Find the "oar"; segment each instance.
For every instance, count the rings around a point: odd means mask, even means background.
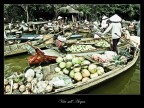
[[[76,45],[90,45],[96,48],[105,48],[101,46],[97,46],[96,44],[92,43],[83,43],[85,44],[81,43],[83,44],[76,43]]]
[[[98,36],[107,42],[110,43],[110,42],[103,37],[102,38],[102,34],[98,33],[96,33]]]

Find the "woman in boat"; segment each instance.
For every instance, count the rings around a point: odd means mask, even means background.
[[[58,36],[55,42],[56,45],[61,52],[65,53],[66,49],[65,51],[66,47],[66,45],[65,41],[66,43],[66,38],[61,36]]]
[[[122,32],[121,19],[122,21],[121,17],[120,17],[116,14],[114,15],[110,18],[111,23],[107,29],[102,33],[104,35],[110,31],[111,29],[112,31],[112,40],[113,42],[112,47],[112,51],[114,51],[118,53],[117,49],[117,45],[121,36]]]

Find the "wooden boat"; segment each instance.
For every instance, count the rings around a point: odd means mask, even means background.
[[[95,86],[103,82],[108,80],[109,79],[114,77],[124,72],[134,65],[135,64],[137,60],[139,55],[139,51],[135,51],[134,57],[132,61],[131,61],[126,65],[119,66],[115,68],[114,68],[110,71],[106,73],[101,76],[99,76],[93,79],[90,79],[90,80],[86,82],[82,82],[77,84],[72,85],[72,86],[60,88],[61,89],[57,89],[53,92],[49,94],[72,94],[77,93],[81,91],[89,88],[93,86]]]
[[[7,57],[5,56],[10,56],[14,55],[28,52],[28,51],[26,47],[27,45],[24,43],[18,43],[20,44],[6,45],[4,47],[4,56]],[[41,44],[37,46],[40,48],[44,48],[48,45],[44,44]],[[37,42],[38,41],[31,41],[32,45],[35,45]]]
[[[116,65],[118,66],[114,65],[110,66],[110,65],[106,67],[108,70],[107,72],[101,75],[94,78],[87,80],[89,81],[83,82],[79,82],[69,86],[63,87],[56,89],[55,89],[51,92],[47,94],[72,94],[77,93],[81,91],[89,88],[93,86],[95,86],[116,76],[124,72],[133,66],[136,62],[139,56],[139,53],[140,51],[136,49],[133,49],[133,55],[132,53],[133,57],[130,59],[131,60],[126,63],[128,64],[120,65]],[[53,73],[54,72],[54,68],[57,67],[57,64],[50,64],[52,65],[45,66],[43,67],[49,69],[46,71],[51,72]],[[80,56],[79,54],[78,56]]]
[[[8,36],[7,40],[10,41],[18,41],[16,40],[23,42],[25,42],[31,39],[36,40],[42,39],[44,37],[42,35],[34,34],[25,34],[27,33],[21,35],[23,36],[19,38],[17,37],[15,36],[17,35],[8,35]],[[36,37],[36,38],[35,39],[35,37]]]
[[[67,40],[66,45],[66,46],[71,47],[73,45],[77,45],[75,46],[80,45],[94,45],[95,49],[82,51],[78,52],[72,52],[68,51],[65,53],[70,54],[76,54],[81,53],[94,52],[98,51],[109,50],[110,49],[110,45],[108,46],[98,46],[97,44],[102,41],[108,43],[106,44],[110,44],[111,38],[110,36],[106,37],[102,38],[104,39],[100,38],[85,38],[75,39],[71,39]],[[118,48],[122,48],[128,45],[127,44],[127,43],[120,40],[119,45],[118,43]],[[46,48],[45,50],[42,51],[47,52],[48,52]]]

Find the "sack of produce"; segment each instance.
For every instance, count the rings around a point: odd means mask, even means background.
[[[49,81],[49,85],[53,85],[56,89],[57,88],[63,87],[66,86],[74,84],[72,82],[72,80],[69,76],[63,74],[53,77],[51,81]]]
[[[112,51],[105,51],[105,54],[108,60],[108,61],[112,61],[114,56],[117,56],[117,53]]]
[[[52,85],[57,88],[66,86],[64,82],[64,80],[60,80],[58,76],[57,77],[53,77],[53,78],[50,82],[49,80],[49,85]]]

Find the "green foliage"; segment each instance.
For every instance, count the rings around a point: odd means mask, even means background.
[[[94,19],[94,20],[98,19],[100,20],[103,15],[105,15],[109,17],[115,14],[119,14],[123,19],[128,20],[139,20],[140,12],[140,4],[4,4],[4,15],[9,16],[7,17],[11,19],[18,20],[25,19],[26,21],[27,13],[28,13],[31,21],[35,16],[36,18],[35,13],[44,13],[55,14],[55,18],[56,17],[60,14],[59,10],[61,7],[65,7],[69,5],[70,6],[75,9],[81,12],[83,12],[83,15],[80,15],[84,17],[84,18],[88,18],[90,20]],[[28,6],[28,10],[26,10],[26,6]]]

